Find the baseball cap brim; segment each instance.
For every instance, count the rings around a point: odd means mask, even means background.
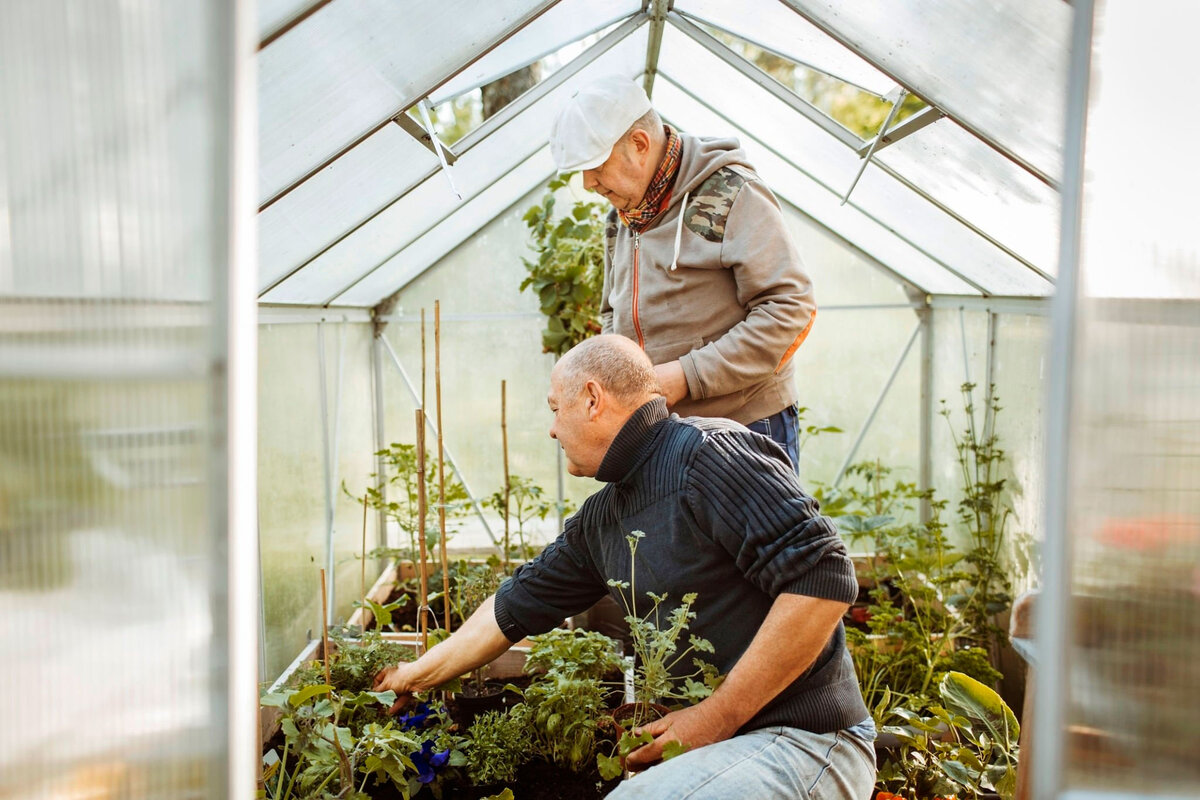
[[[592,169],[598,167],[608,160],[612,152],[613,148],[611,147],[597,157],[571,165],[559,166],[557,170],[558,174],[570,173],[575,172]]]

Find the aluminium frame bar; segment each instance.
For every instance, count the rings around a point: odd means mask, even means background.
[[[319,387],[319,412],[321,425],[325,523],[325,582],[329,600],[325,622],[333,624],[334,592],[334,573],[333,535],[334,515],[332,489],[331,448],[329,426],[326,352],[324,330],[324,322],[317,324],[318,373]]]
[[[745,127],[731,119],[728,115],[712,106],[705,100],[671,77],[669,73],[662,73],[662,77],[693,100],[743,134],[744,138],[755,142],[817,185],[829,192],[835,198],[840,197],[840,193],[830,184],[816,177],[769,144],[749,133]],[[969,286],[975,289],[983,296],[990,296],[985,289],[953,268],[942,259],[932,254],[892,227],[885,224],[866,210],[851,202],[849,205],[881,228],[890,232],[897,238]],[[914,283],[911,279],[883,265],[898,281],[929,294],[924,288]],[[883,263],[873,258],[875,262]]]
[[[644,7],[644,13],[648,13],[650,26],[647,47],[647,52],[643,77],[643,88],[647,96],[652,98],[653,85],[655,80],[667,13],[673,8],[674,0],[650,0],[648,7]]]
[[[793,11],[801,16],[839,43],[881,72],[923,98],[926,96],[897,77],[896,73],[877,61],[866,51],[824,20],[808,13],[799,0],[779,0]],[[1049,175],[1024,158],[990,138],[977,127],[963,120],[951,112],[942,109],[942,113],[955,121],[990,147],[1042,182],[1056,190],[1060,190],[1059,184]]]
[[[905,345],[888,378],[881,390],[871,410],[863,424],[852,446],[846,456],[832,484],[835,489],[840,483],[874,421],[884,401],[890,392],[895,380],[923,326],[923,322],[919,320]]]
[[[1072,551],[1068,524],[1072,479],[1071,441],[1073,397],[1082,243],[1086,132],[1095,5],[1092,0],[1074,1],[1068,68],[1062,190],[1062,227],[1057,290],[1053,298],[1046,401],[1045,509],[1042,552],[1043,571],[1036,620],[1037,673],[1035,687],[1034,724],[1039,736],[1038,757],[1033,760],[1032,795],[1043,800],[1055,800],[1063,790],[1066,754],[1065,725],[1071,693],[1068,634],[1073,628],[1071,595]]]
[[[432,92],[516,34],[560,1],[546,0],[516,19],[496,36],[486,41],[480,49],[472,52],[469,59],[456,65],[451,72],[437,79],[431,85],[414,91],[406,101],[367,131],[357,136],[302,176],[281,189],[258,207],[260,213],[347,153],[363,141],[389,124],[423,98],[427,98]]]
[[[735,53],[724,44],[674,10],[667,15],[668,21],[677,29],[688,36],[734,69],[798,113],[805,117],[849,148],[856,150],[862,145],[862,139],[766,74],[750,61]]]
[[[921,332],[919,416],[919,468],[918,487],[924,494],[933,488],[933,417],[935,412],[934,393],[934,338],[933,309],[927,306],[917,311]],[[919,499],[919,518],[923,525],[932,518],[932,507],[928,494]]]
[[[505,106],[456,143],[454,151],[459,159],[522,112],[584,69],[647,22],[649,17],[638,11],[562,68]],[[417,187],[434,178],[440,171],[440,165],[431,168],[396,195],[334,238],[303,261],[259,291],[260,298],[310,265],[327,252],[357,232],[404,198]],[[509,169],[506,175],[542,148],[536,147],[527,157]],[[423,231],[422,235],[445,219],[444,217]],[[367,273],[363,273],[355,282],[362,279]]]
[[[388,547],[387,517],[384,510],[387,500],[386,464],[382,453],[387,447],[384,407],[384,395],[382,361],[382,332],[372,337],[371,346],[371,364],[373,380],[373,399],[376,472],[376,489],[383,504],[376,511],[376,543],[378,547]],[[364,559],[368,556],[365,551],[362,555]]]
[[[929,104],[925,108],[899,122],[872,141],[864,144],[857,151],[860,156],[864,156],[873,148],[876,153],[897,142],[936,122],[945,116],[943,112],[935,106]]]
[[[500,549],[501,545],[484,514],[481,506],[475,494],[471,489],[457,463],[447,446],[443,442],[442,449],[454,473],[462,484],[474,509],[491,541],[496,548]],[[379,336],[384,347],[402,378],[417,407],[421,408],[421,399],[420,395],[412,383],[386,336]],[[436,437],[439,432],[435,422],[426,413],[424,416],[427,426]]]

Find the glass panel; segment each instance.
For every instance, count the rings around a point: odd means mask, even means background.
[[[744,131],[708,109],[676,86],[670,76],[660,72],[660,80],[656,81],[655,104],[668,120],[684,129],[707,135],[736,135],[747,152],[750,161],[778,197],[791,204],[922,290],[929,293],[974,294],[976,290],[956,277],[916,248],[851,205],[839,206],[838,199],[828,188],[797,169]]]
[[[556,170],[547,146],[533,156],[504,175],[425,234],[378,267],[333,302],[337,305],[372,306],[407,283],[479,230],[482,226],[511,205],[513,201],[547,180]]]
[[[894,87],[896,82],[876,69],[798,14],[776,0],[744,0],[735,4],[717,0],[679,0],[673,8],[685,15],[724,30],[776,54],[834,77],[882,97]]]
[[[0,666],[9,721],[0,731],[0,798],[222,798],[227,796],[229,643],[227,611],[227,524],[213,505],[226,467],[215,455],[228,434],[213,403],[228,390],[213,328],[224,315],[211,290],[227,277],[230,98],[232,4],[194,0],[163,5],[116,0],[0,2],[0,142],[0,240],[12,241],[0,263]]]
[[[1060,206],[1058,193],[946,117],[936,123],[878,152],[874,160],[894,170],[922,191],[1049,275],[1056,274],[1058,257]]]
[[[451,190],[446,176],[439,171],[352,234],[325,252],[262,298],[266,302],[322,304],[343,293],[372,269],[385,262],[461,205]],[[573,76],[487,138],[465,152],[451,169],[455,186],[468,201],[544,145],[555,114],[573,90],[600,75],[615,73],[634,76],[643,70],[647,28],[643,27],[609,50],[580,73]]]
[[[419,99],[478,54],[485,47],[549,0],[498,0],[482,4],[465,0],[450,0],[422,6],[420,14],[414,14],[410,5],[389,0],[361,0],[355,3],[330,3],[258,55],[260,201],[265,201],[350,143]]]
[[[702,74],[704,82],[692,91],[695,96],[720,98],[721,115],[728,120],[753,120],[754,136],[840,197],[851,184],[861,162],[856,154],[677,30],[667,30],[664,36],[660,70],[686,87]],[[1049,283],[1028,270],[1025,266],[872,164],[861,179],[847,205],[855,206],[982,289],[992,294],[1039,295],[1049,293]]]
[[[431,102],[437,104],[488,83],[557,52],[567,43],[575,42],[639,11],[641,7],[640,0],[623,0],[619,2],[597,3],[592,0],[561,0],[555,6],[536,19],[528,26],[466,69],[431,95]]]
[[[1200,121],[1200,108],[1176,99],[1190,94],[1193,78],[1188,65],[1195,25],[1184,24],[1177,2],[1098,2],[1096,9],[1084,167],[1079,309],[1068,456],[1072,469],[1066,528],[1074,554],[1064,688],[1068,690],[1063,787],[1083,793],[1098,790],[1145,796],[1194,794],[1200,775],[1200,692],[1200,590],[1200,287],[1200,246],[1196,234],[1200,166],[1169,147],[1146,147],[1146,131],[1193,129]],[[1128,98],[1138,97],[1137,119],[1130,119]]]
[[[1064,126],[1066,64],[1071,5],[1043,0],[1010,0],[1001,4],[986,0],[935,0],[919,3],[899,3],[883,0],[844,3],[827,0],[783,0],[930,103],[1055,181],[1061,178],[1061,138]]]
[[[259,287],[265,290],[412,187],[439,165],[437,157],[396,124],[385,127],[259,214]]]

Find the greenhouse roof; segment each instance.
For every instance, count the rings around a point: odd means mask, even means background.
[[[371,307],[397,291],[554,173],[546,141],[552,118],[571,91],[604,74],[621,74],[647,81],[657,110],[672,124],[702,135],[736,135],[777,196],[878,262],[915,290],[930,295],[1044,297],[1052,291],[1058,243],[1058,193],[1070,5],[1049,0],[942,0],[917,4],[804,0],[674,1],[507,0],[398,4],[385,0],[260,1],[259,103],[259,301],[274,304]],[[907,91],[929,106],[864,141],[727,45],[731,37],[894,102]],[[579,54],[441,153],[413,106],[442,103],[573,45]]]

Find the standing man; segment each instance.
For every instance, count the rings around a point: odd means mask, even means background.
[[[811,286],[775,198],[749,164],[736,138],[702,138],[665,126],[639,84],[614,75],[586,86],[571,97],[556,119],[550,134],[551,151],[560,172],[582,171],[584,188],[602,194],[614,207],[608,216],[601,309],[603,332],[620,334],[637,342],[652,360],[669,409],[683,416],[729,417],[779,442],[798,472],[798,424],[792,356],[807,336],[817,312]]]
[[[375,678],[374,689],[406,693],[431,689],[497,657],[522,637],[544,632],[603,597],[622,591],[607,581],[629,581],[636,570],[636,592],[666,594],[670,605],[689,592],[698,592],[689,632],[710,641],[715,650],[704,658],[727,677],[709,697],[644,726],[654,739],[628,756],[630,769],[647,771],[620,785],[609,798],[792,800],[799,797],[857,800],[870,797],[875,777],[873,727],[858,685],[840,617],[858,592],[853,567],[832,520],[818,515],[815,502],[803,492],[779,449],[728,420],[683,419],[668,413],[652,364],[634,342],[621,336],[603,335],[578,344],[554,366],[548,402],[555,416],[549,434],[559,441],[573,475],[594,477],[606,484],[567,521],[563,533],[534,560],[524,565],[449,638],[414,662],[384,670]],[[658,765],[664,745],[675,739],[688,751]],[[642,530],[634,564],[625,535]]]

